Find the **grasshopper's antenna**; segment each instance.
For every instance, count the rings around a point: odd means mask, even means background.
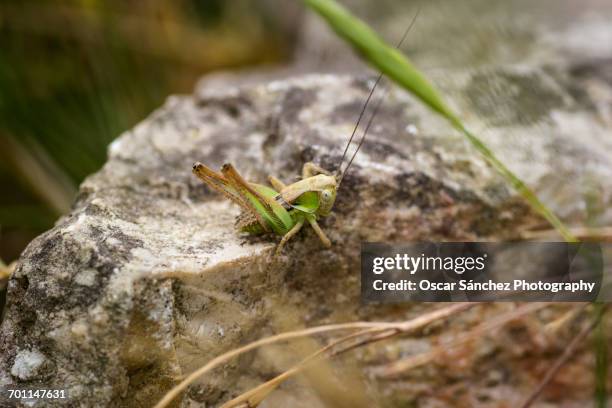
[[[382,80],[383,75],[381,72],[378,76],[372,88],[369,93],[367,98],[363,105],[357,121],[352,132],[350,137],[345,147],[341,160],[339,161],[338,168],[336,172],[337,176],[341,174],[341,168],[349,148],[351,144],[362,119],[364,115],[371,98],[380,81]]]
[[[378,100],[374,108],[367,124],[364,130],[363,135],[356,149],[348,163],[344,171],[340,176],[338,182],[338,186],[340,185],[344,176],[347,172],[360,149],[364,142],[367,134],[379,109],[383,102],[388,91],[388,87]]]
[[[386,93],[379,100],[368,123],[358,146],[347,166],[344,171],[341,171],[342,165],[351,144],[362,120],[366,110],[375,90],[384,76],[381,72],[377,78],[365,101],[349,140],[346,145],[341,159],[339,163],[336,175],[339,179],[338,186],[363,143],[376,113],[382,102],[383,98]],[[408,27],[405,31],[401,39],[396,46],[396,48],[400,48],[402,44],[413,27],[420,12],[421,8],[420,3],[418,8]]]

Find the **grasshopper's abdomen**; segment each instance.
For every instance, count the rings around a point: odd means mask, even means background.
[[[259,235],[264,233],[265,231],[261,225],[253,215],[247,212],[243,212],[236,218],[236,227],[239,231],[255,235]]]
[[[239,214],[236,220],[236,228],[241,232],[248,233],[254,235],[260,235],[266,233],[266,231],[262,225],[258,221],[256,217],[250,213],[245,211]],[[293,227],[297,221],[299,219],[303,217],[300,211],[292,210],[288,212],[291,220],[291,224],[286,226],[287,227],[287,231]]]

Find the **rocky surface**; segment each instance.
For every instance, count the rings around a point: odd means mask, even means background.
[[[214,168],[231,161],[248,180],[263,182],[269,173],[293,181],[307,160],[334,170],[373,78],[336,75],[305,75],[274,81],[250,80],[243,75],[210,77],[202,81],[192,96],[170,97],[165,105],[110,146],[107,165],[84,182],[71,213],[29,245],[9,283],[8,303],[1,329],[0,384],[67,386],[75,406],[148,407],[185,374],[227,349],[274,332],[323,323],[375,318],[398,319],[418,314],[428,306],[388,307],[361,306],[359,302],[358,256],[360,241],[479,240],[515,238],[526,229],[545,225],[465,141],[403,92],[393,89],[387,97],[368,140],[343,184],[333,214],[321,223],[335,245],[325,250],[308,227],[288,244],[280,261],[269,258],[277,238],[243,236],[233,229],[238,209],[207,188],[191,175],[191,164],[198,160]],[[549,64],[513,65],[442,75],[440,84],[476,132],[570,224],[611,223],[612,177],[610,131],[611,59],[575,59],[555,67]],[[469,377],[472,393],[483,388],[482,401],[515,401],[537,382],[536,370],[526,370],[525,356],[554,356],[563,343],[538,338],[534,344],[508,334],[504,340],[513,347],[493,358],[500,345],[494,342],[474,351],[472,358],[487,362]],[[268,355],[243,357],[205,378],[183,398],[182,406],[204,402],[211,407],[276,373],[278,362]],[[461,369],[445,361],[409,381],[385,382],[385,392],[376,392],[379,382],[361,377],[369,398],[383,405],[444,403],[455,391],[442,385],[456,383]],[[304,384],[292,382],[282,388],[266,406],[321,406],[326,400]],[[585,401],[590,376],[566,379],[553,401]],[[428,347],[425,341],[402,341],[393,351],[396,356]],[[361,354],[351,364],[376,364],[379,357]]]
[[[66,385],[82,406],[149,406],[182,375],[233,346],[285,328],[381,316],[400,318],[415,312],[415,307],[396,310],[359,306],[358,255],[360,241],[406,241],[423,239],[476,240],[509,238],[540,221],[465,142],[399,90],[391,91],[368,140],[341,188],[334,213],[321,224],[335,244],[330,250],[322,248],[314,233],[306,228],[287,248],[279,263],[269,259],[275,237],[249,238],[234,231],[237,208],[209,190],[191,175],[191,163],[198,160],[216,168],[226,161],[234,163],[249,180],[262,182],[269,173],[291,182],[305,161],[313,160],[324,167],[334,170],[371,81],[351,77],[314,75],[256,85],[232,86],[217,79],[202,86],[194,96],[174,97],[142,124],[118,138],[110,147],[108,164],[84,182],[71,214],[30,244],[9,284],[9,301],[2,329],[2,383]],[[215,404],[267,375],[272,368],[266,365],[248,369],[251,359],[242,359],[229,366],[188,395],[191,399]]]

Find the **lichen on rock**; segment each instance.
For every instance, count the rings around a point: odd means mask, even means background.
[[[12,376],[19,378],[21,380],[28,380],[34,378],[43,366],[46,358],[38,350],[25,350],[17,353],[12,367],[10,372]]]

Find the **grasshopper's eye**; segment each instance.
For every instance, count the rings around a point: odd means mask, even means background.
[[[325,189],[321,191],[320,199],[328,205],[332,206],[335,199],[336,195],[334,190],[330,189]]]
[[[332,208],[336,197],[335,189],[324,189],[320,191],[319,199],[320,197],[320,205],[318,211],[319,214],[324,216],[328,215]]]

